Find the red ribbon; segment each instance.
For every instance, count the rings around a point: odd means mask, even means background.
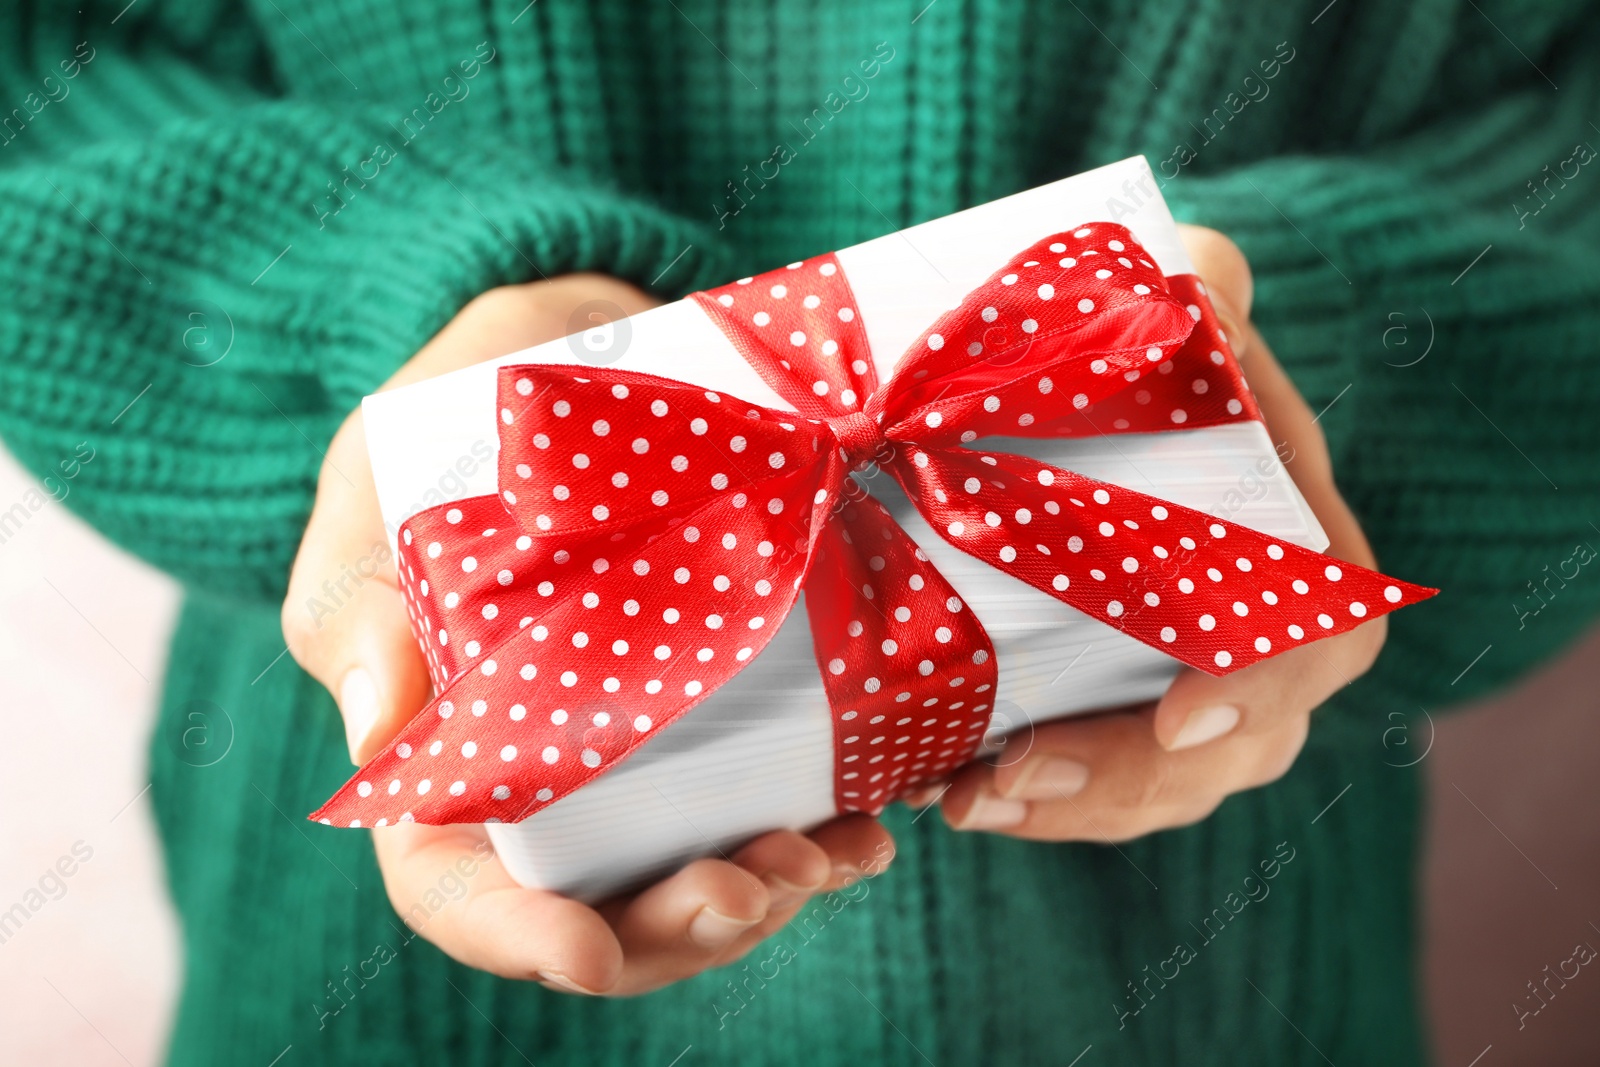
[[[981,624],[918,547],[852,474],[875,468],[893,476],[931,527],[958,549],[1195,668],[1221,675],[1431,596],[1434,592],[1298,547],[1216,517],[1018,455],[964,447],[981,436],[1062,437],[1191,428],[1260,418],[1198,278],[1163,275],[1123,226],[1099,222],[1044,239],[1018,255],[922,334],[881,387],[848,280],[831,254],[693,297],[793,411],[765,408],[678,381],[634,372],[552,365],[501,367],[499,493],[419,512],[401,528],[400,584],[439,696],[312,817],[339,825],[516,821],[583,786],[720,687],[762,651],[805,589],[814,649],[834,719],[838,810],[871,812],[974,757],[988,721],[997,674],[993,647]]]

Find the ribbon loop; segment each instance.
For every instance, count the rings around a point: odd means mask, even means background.
[[[754,278],[747,278],[710,293],[691,295],[766,382],[801,414],[811,418],[827,418],[861,410],[867,398],[878,390],[878,381],[852,289],[836,257],[832,253]]]
[[[821,424],[665,378],[621,371],[548,365],[502,368],[499,387],[501,413],[500,488],[505,505],[530,537],[567,540],[598,535],[607,539],[640,527],[653,532],[666,520],[684,517],[718,497],[740,494],[785,499],[790,482],[818,480],[833,435]]]
[[[1127,372],[1141,373],[1179,347],[1189,337],[1195,322],[1169,293],[1168,282],[1121,225],[1097,223],[1041,240],[1015,256],[913,342],[883,400],[888,435],[933,444],[952,443],[998,403],[1010,409],[1012,425],[1025,429],[1044,416],[1086,406],[1127,388]]]

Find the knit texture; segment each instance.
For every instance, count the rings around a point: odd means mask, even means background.
[[[1600,111],[1600,17],[1582,0],[1385,3],[1268,0],[806,0],[540,0],[143,0],[13,5],[0,14],[0,435],[41,475],[91,443],[68,503],[113,539],[182,579],[188,589],[151,756],[152,792],[184,938],[186,981],[171,1045],[171,1063],[400,1064],[1067,1064],[1092,1044],[1087,1064],[1408,1064],[1423,1057],[1411,974],[1418,783],[1392,727],[1505,682],[1569,640],[1600,607],[1600,582],[1554,575],[1581,540],[1598,546],[1600,222],[1592,120]],[[900,857],[859,899],[833,898],[736,966],[627,1002],[568,998],[459,967],[403,926],[388,905],[366,836],[301,820],[350,771],[334,705],[282,652],[276,606],[309,509],[322,449],[344,415],[479,291],[576,269],[608,272],[670,296],[829,250],[1139,152],[1148,155],[1177,214],[1229,232],[1253,260],[1257,319],[1327,432],[1338,477],[1389,571],[1445,591],[1396,617],[1381,663],[1319,714],[1305,753],[1281,782],[1229,800],[1203,824],[1112,848],[950,833],[936,817],[891,811]],[[196,700],[226,710],[235,734],[226,758],[199,768],[180,742]],[[1244,878],[1271,865],[1270,894],[1248,901]]]

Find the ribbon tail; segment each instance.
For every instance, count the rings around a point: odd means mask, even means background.
[[[813,643],[835,724],[835,791],[838,810],[876,813],[903,793],[970,760],[981,743],[995,695],[997,666],[992,643],[976,616],[879,502],[865,495],[845,502],[822,530],[806,588]]]
[[[1222,676],[1297,646],[1342,633],[1403,606],[1429,598],[1438,592],[1306,549],[1215,516],[1016,455],[945,449],[928,451],[927,466],[905,466],[917,489],[909,494],[930,523],[955,547],[1140,641],[1211,675]]]

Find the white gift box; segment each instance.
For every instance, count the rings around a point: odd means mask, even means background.
[[[523,883],[591,901],[670,872],[693,858],[729,852],[764,830],[810,828],[835,815],[833,726],[803,609],[791,613],[772,642],[745,670],[602,777],[519,823],[488,826],[506,869]],[[364,400],[363,410],[378,498],[391,537],[412,514],[451,500],[496,493],[496,369],[504,365],[593,363],[683,380],[761,405],[788,408],[697,305],[682,300],[585,335],[549,343]],[[1099,219],[1128,226],[1166,276],[1193,271],[1146,161],[1136,157],[839,251],[882,381],[924,329],[1019,250],[1046,235]],[[1000,674],[987,748],[1016,758],[1035,722],[1158,697],[1179,669],[1178,662],[955,549],[933,532],[889,478],[875,478],[870,487],[976,614],[993,640]],[[1030,455],[1062,468],[1212,513],[1313,550],[1325,549],[1328,538],[1285,471],[1263,425],[1249,422],[1197,429],[1076,439],[984,439],[984,449]]]

